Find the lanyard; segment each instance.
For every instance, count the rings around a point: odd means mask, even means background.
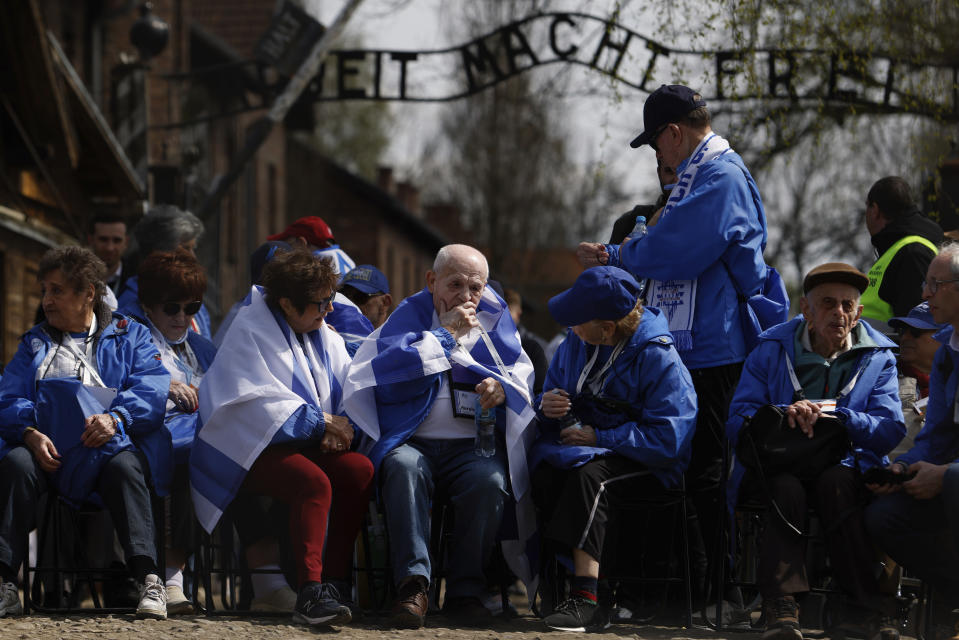
[[[865,368],[865,364],[857,370],[855,374],[843,388],[835,399],[838,405],[839,401],[851,392]],[[799,382],[791,361],[787,353],[786,362],[787,370],[796,396],[801,398],[803,393],[802,388]]]
[[[577,383],[576,390],[577,394],[581,392],[584,385],[590,377],[592,378],[589,384],[590,391],[595,395],[599,393],[606,374],[625,347],[627,340],[623,339],[613,349],[608,360],[598,372],[591,376],[590,373],[596,362],[600,349],[598,345],[590,359],[586,364]]]
[[[68,349],[77,359],[79,364],[86,369],[94,383],[101,387],[106,387],[99,375],[95,367],[88,358],[87,354],[79,350],[71,337],[65,343],[61,340],[60,344]]]
[[[488,350],[492,356],[503,377],[509,379],[511,376],[490,337],[485,329],[480,324],[479,328],[481,333],[481,336]]]

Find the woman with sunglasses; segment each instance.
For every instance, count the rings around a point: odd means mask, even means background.
[[[329,261],[302,249],[278,253],[263,267],[262,286],[253,286],[247,303],[237,314],[199,391],[202,422],[191,456],[191,480],[198,521],[211,532],[225,509],[238,499],[252,495],[269,496],[289,506],[289,535],[297,571],[298,596],[293,611],[294,621],[314,625],[338,625],[351,621],[350,575],[354,541],[365,514],[372,486],[373,468],[368,458],[351,450],[355,431],[342,406],[342,388],[351,363],[343,339],[324,322],[332,306],[337,277]]]
[[[206,273],[191,252],[180,248],[172,252],[153,252],[141,263],[138,273],[138,299],[135,307],[126,307],[126,312],[149,328],[153,341],[171,378],[165,414],[165,424],[169,435],[166,446],[156,453],[162,460],[172,488],[167,503],[168,521],[165,576],[168,615],[193,613],[193,605],[183,592],[183,570],[188,550],[192,544],[194,523],[192,502],[190,498],[188,461],[199,419],[197,389],[216,352],[215,348],[209,340],[191,329],[207,285]]]

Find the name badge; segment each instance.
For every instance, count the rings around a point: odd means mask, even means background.
[[[106,387],[97,387],[90,385],[84,385],[87,390],[102,404],[105,410],[109,409],[117,395],[117,389]]]
[[[479,395],[474,390],[474,386],[463,383],[453,383],[451,386],[451,396],[453,403],[453,412],[455,417],[473,419],[475,415],[475,403]]]

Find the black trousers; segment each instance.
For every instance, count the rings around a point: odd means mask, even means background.
[[[137,452],[123,451],[110,459],[103,468],[97,482],[97,490],[110,513],[129,566],[135,570],[137,581],[142,582],[148,572],[156,572],[156,554],[155,533],[150,494],[146,481],[145,466]],[[15,574],[26,555],[27,534],[36,525],[39,497],[48,490],[48,476],[37,464],[31,452],[23,445],[11,450],[0,462],[0,563]]]
[[[584,465],[571,469],[560,469],[545,463],[539,465],[532,476],[533,498],[545,528],[540,527],[546,537],[566,549],[580,549],[602,563],[612,511],[617,503],[640,497],[653,497],[663,494],[665,490],[661,482],[642,464],[621,456],[613,455],[593,459]]]
[[[875,570],[877,559],[873,545],[866,533],[863,514],[867,495],[858,473],[840,464],[824,471],[816,480],[804,482],[792,475],[780,475],[767,480],[769,495],[776,501],[782,516],[800,530],[804,532],[808,506],[812,506],[820,518],[825,535],[826,548],[835,578],[844,592],[851,596],[853,605],[868,609],[881,609],[881,599]],[[767,599],[803,593],[809,590],[805,559],[806,541],[790,527],[771,507],[764,516],[764,533],[759,555],[758,575],[761,594]],[[766,494],[751,475],[744,481],[750,483],[749,492]]]
[[[691,504],[687,505],[690,521],[690,552],[693,557],[693,596],[700,600],[708,595],[711,576],[717,576],[717,562],[724,557],[718,543],[721,535],[721,527],[725,526],[725,515],[720,513],[720,496],[722,476],[722,464],[725,442],[725,428],[730,403],[742,371],[743,363],[735,363],[716,367],[690,370],[697,396],[698,408],[696,429],[692,442],[691,459],[685,475],[686,485]]]

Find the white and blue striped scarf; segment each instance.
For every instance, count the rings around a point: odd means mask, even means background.
[[[500,382],[506,394],[506,443],[512,492],[517,505],[516,511],[518,540],[504,541],[504,552],[515,573],[529,585],[534,577],[525,554],[526,546],[535,530],[535,520],[532,510],[526,454],[536,433],[531,424],[535,414],[531,405],[533,374],[532,363],[520,346],[520,339],[505,302],[487,287],[477,309],[476,316],[508,371],[508,378],[502,375],[484,339],[478,339],[470,350],[455,349],[448,358],[441,343],[430,330],[433,323],[434,305],[432,295],[426,288],[404,300],[381,327],[364,340],[356,354],[344,387],[344,405],[349,415],[363,431],[381,444],[378,448],[374,443],[371,458],[376,466],[388,450],[383,450],[385,444],[392,448],[401,444],[414,433],[416,416],[425,417],[429,409],[415,404],[391,405],[390,411],[378,412],[374,392],[375,385],[406,381],[445,372],[455,367],[462,367],[481,379],[491,377]]]
[[[676,348],[682,353],[692,349],[692,329],[694,321],[697,290],[697,280],[671,280],[662,281],[652,280],[647,298],[647,306],[658,307],[665,313]],[[697,146],[684,170],[673,187],[660,218],[665,218],[672,210],[689,192],[699,169],[707,163],[731,150],[727,140],[714,133],[709,135]]]
[[[294,412],[306,402],[328,414],[342,414],[342,387],[351,363],[342,339],[324,323],[318,330],[305,335],[302,346],[289,328],[267,305],[261,288],[252,287],[248,304],[239,310],[199,388],[200,412],[203,424],[196,437],[190,461],[191,490],[197,518],[206,531],[212,531],[224,511],[234,498],[251,466]]]

